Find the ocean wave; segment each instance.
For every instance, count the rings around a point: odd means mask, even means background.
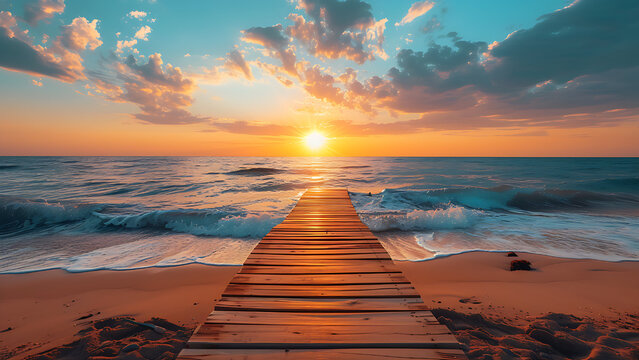
[[[394,210],[410,210],[414,209],[429,210],[455,205],[478,210],[518,210],[546,212],[564,210],[575,210],[610,204],[638,204],[639,199],[629,194],[602,193],[582,190],[536,189],[515,188],[508,186],[501,186],[492,188],[478,188],[474,187],[460,188],[449,188],[429,190],[407,190],[385,189],[381,193],[370,196],[363,194],[354,194],[353,199],[357,208],[369,211],[389,209]]]
[[[443,230],[467,228],[473,225],[481,215],[481,211],[472,210],[457,206],[449,206],[451,207],[429,210],[415,210],[405,213],[399,212],[368,214],[364,213],[360,214],[363,222],[373,231],[401,230],[406,231],[429,230]]]
[[[356,169],[365,168],[369,168],[372,166],[366,165],[353,165],[349,166],[342,166],[341,169]]]
[[[98,231],[110,231],[121,229],[159,230],[200,235],[239,238],[259,238],[267,234],[271,228],[281,222],[283,218],[264,214],[254,214],[232,209],[192,209],[156,210],[129,214],[113,213],[132,207],[128,205],[84,204],[53,202],[7,197],[0,197],[0,234],[8,236],[23,232],[50,228],[52,226],[67,225],[75,231],[93,232]]]
[[[18,168],[21,166],[17,165],[0,165],[0,170],[8,170]]]
[[[254,238],[264,237],[271,229],[284,219],[276,218],[263,214],[253,214],[231,213],[219,210],[161,210],[141,214],[123,215],[111,215],[97,213],[93,214],[100,219],[102,226],[130,229],[166,229],[176,232],[198,235],[219,236],[237,238],[249,237]]]
[[[630,193],[634,194],[639,193],[639,177],[628,177],[624,178],[612,178],[595,181],[586,182],[582,184],[583,187],[589,189],[593,191],[600,191],[616,193],[621,192],[626,193]]]
[[[251,168],[241,169],[225,173],[225,174],[229,175],[252,176],[264,176],[277,174],[285,172],[285,170],[273,168],[263,167],[257,167]]]

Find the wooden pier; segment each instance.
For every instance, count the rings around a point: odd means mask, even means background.
[[[459,344],[447,327],[439,323],[427,308],[419,295],[393,262],[381,244],[359,218],[345,189],[309,189],[283,222],[275,227],[260,241],[226,289],[207,320],[198,327],[178,358],[183,359],[405,359],[466,359]]]

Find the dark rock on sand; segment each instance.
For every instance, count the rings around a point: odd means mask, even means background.
[[[507,257],[518,257],[518,255],[514,252],[510,251],[512,252],[507,253]]]
[[[511,262],[510,269],[512,271],[521,270],[525,270],[527,271],[532,270],[530,261],[524,260],[514,260]]]

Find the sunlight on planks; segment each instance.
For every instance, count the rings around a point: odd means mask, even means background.
[[[263,238],[246,260],[242,268],[232,280],[206,321],[198,327],[178,359],[388,359],[399,358],[422,359],[466,359],[459,343],[447,328],[435,319],[411,284],[402,274],[378,240],[360,220],[345,189],[317,189],[307,191],[284,221]]]

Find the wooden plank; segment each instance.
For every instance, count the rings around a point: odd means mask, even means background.
[[[344,325],[340,326],[328,325],[242,325],[205,323],[199,329],[197,333],[191,337],[188,344],[189,348],[235,348],[239,345],[243,348],[280,348],[284,345],[288,349],[301,348],[348,348],[369,347],[398,347],[407,346],[415,348],[449,347],[458,346],[456,339],[444,325],[436,325],[422,326],[418,324],[408,325],[387,325],[382,327],[366,325]],[[379,344],[388,344],[383,346]]]
[[[254,265],[246,265],[237,273],[244,274],[287,274],[291,275],[295,274],[300,275],[323,274],[361,274],[390,273],[402,273],[396,268],[381,268],[374,265],[348,266],[350,267],[338,266],[324,266],[320,265],[298,266],[276,266]]]
[[[331,251],[335,250],[344,251],[364,251],[368,250],[373,251],[385,251],[382,245],[378,243],[369,242],[363,243],[335,243],[323,244],[311,243],[291,244],[290,240],[282,243],[272,242],[260,242],[254,249],[254,251],[284,251],[293,250],[301,252],[310,251]]]
[[[208,323],[233,324],[255,324],[270,325],[274,324],[287,325],[333,325],[337,326],[346,324],[353,325],[373,325],[377,326],[390,325],[411,325],[416,323],[424,325],[435,324],[440,324],[430,311],[399,312],[353,313],[306,313],[284,312],[262,312],[240,311],[213,311],[204,322]]]
[[[346,285],[367,284],[408,284],[409,282],[401,273],[384,273],[362,274],[325,274],[297,275],[275,275],[253,274],[245,274],[239,273],[231,279],[231,284],[266,284],[295,285],[299,284],[312,285],[319,285],[342,284]]]
[[[271,298],[267,299],[248,297],[223,298],[215,305],[215,310],[254,311],[279,312],[311,312],[315,313],[330,312],[375,312],[398,311],[407,311],[428,310],[419,298],[354,299],[347,300],[336,298],[309,299],[301,298]]]
[[[275,264],[286,265],[296,264],[327,265],[333,264],[338,265],[348,265],[349,261],[354,260],[359,260],[358,263],[360,263],[364,260],[370,260],[374,261],[381,260],[391,260],[391,257],[386,253],[376,252],[378,253],[366,252],[368,253],[342,254],[337,253],[317,254],[304,254],[300,255],[296,254],[276,254],[252,253],[247,259],[245,264],[253,264],[262,261]],[[343,259],[346,263],[341,262]]]
[[[273,285],[229,284],[222,295],[228,297],[238,296],[271,297],[288,297],[311,298],[327,297],[338,298],[372,298],[411,297],[418,298],[419,296],[413,287],[407,284],[389,284],[367,285],[325,285],[321,286],[307,285]]]
[[[310,248],[312,249],[305,248],[301,249],[288,247],[289,248],[270,248],[256,247],[251,254],[251,256],[257,254],[271,255],[302,256],[312,256],[335,255],[351,255],[374,254],[382,254],[387,255],[387,252],[382,248],[359,247],[355,248],[351,248],[325,249],[320,247]]]
[[[217,349],[213,352],[209,349],[183,349],[178,359],[185,360],[244,360],[248,359],[255,360],[339,360],[343,359],[354,360],[366,360],[375,359],[379,360],[394,359],[429,360],[441,359],[456,360],[461,360],[466,359],[462,350],[444,349],[417,349],[403,348],[399,349],[395,348],[388,349],[380,348],[359,348],[355,349]]]

